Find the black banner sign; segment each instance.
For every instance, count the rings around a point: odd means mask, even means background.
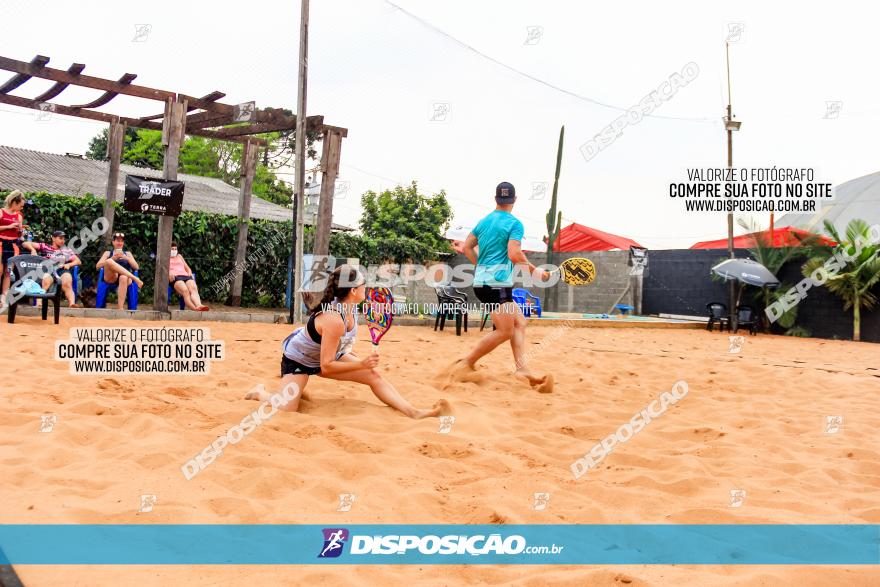
[[[137,176],[127,175],[125,184],[124,209],[129,211],[166,216],[179,216],[181,212],[184,193],[184,183],[179,181],[168,181],[159,179]]]

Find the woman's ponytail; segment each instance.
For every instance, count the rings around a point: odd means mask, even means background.
[[[309,309],[309,313],[312,314],[327,307],[335,298],[338,287],[339,278],[338,269],[328,274],[327,280],[327,284],[321,296]]]
[[[364,280],[357,268],[350,265],[342,265],[338,267],[327,276],[327,284],[320,299],[309,308],[309,313],[313,314],[319,310],[324,309],[335,300],[341,300],[346,298],[351,290],[363,284]]]

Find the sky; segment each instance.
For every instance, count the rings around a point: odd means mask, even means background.
[[[645,2],[612,3],[507,1],[317,0],[311,2],[307,115],[322,114],[326,123],[350,129],[341,149],[340,186],[347,186],[334,203],[334,221],[356,227],[360,214],[360,193],[417,181],[424,194],[445,190],[454,211],[453,225],[471,226],[494,208],[494,187],[502,180],[515,184],[519,198],[514,211],[530,236],[544,236],[560,126],[566,129],[557,201],[566,225],[576,222],[634,239],[648,248],[687,248],[695,242],[726,237],[724,214],[685,212],[681,203],[669,197],[669,183],[684,180],[688,168],[726,166],[727,144],[722,119],[727,102],[724,44],[729,37],[733,110],[743,129],[734,135],[734,164],[738,167],[814,167],[817,181],[836,184],[880,170],[874,138],[880,130],[879,79],[869,58],[873,53],[877,10],[862,2],[811,3],[803,2]],[[227,104],[255,100],[258,106],[295,108],[300,2],[138,2],[4,0],[0,12],[0,55],[27,61],[37,54],[52,57],[49,65],[64,70],[73,62],[86,63],[86,74],[115,79],[127,72],[138,74],[136,84],[198,96],[220,89]],[[32,111],[0,104],[0,144],[55,153],[85,153],[90,138],[107,126],[101,123],[60,116],[38,121]],[[583,156],[581,146],[690,62],[699,67],[697,76],[590,160]],[[157,102],[121,96],[100,110],[133,117],[161,112]],[[55,100],[64,105],[95,98],[95,90],[70,88]],[[12,94],[33,98],[52,83],[33,79]],[[766,229],[770,218],[765,214],[744,219]],[[839,102],[837,114],[829,114],[827,102]]]

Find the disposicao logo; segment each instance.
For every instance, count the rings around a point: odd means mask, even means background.
[[[329,528],[322,530],[324,539],[323,547],[317,558],[335,558],[341,555],[347,542],[350,555],[408,555],[412,550],[422,555],[509,555],[543,553],[556,554],[562,551],[562,546],[527,547],[525,538],[520,535],[512,535],[505,538],[498,534],[467,536],[469,535],[350,535],[347,528]]]
[[[343,547],[349,537],[349,533],[348,529],[342,528],[326,528],[322,530],[324,540],[323,547],[317,558],[335,558],[340,556],[343,551]]]

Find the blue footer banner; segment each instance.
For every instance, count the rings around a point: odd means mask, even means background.
[[[102,525],[0,525],[0,564],[361,564],[555,564],[578,565],[626,564],[703,564],[742,565],[767,564],[880,565],[880,525],[432,525],[116,525]]]

